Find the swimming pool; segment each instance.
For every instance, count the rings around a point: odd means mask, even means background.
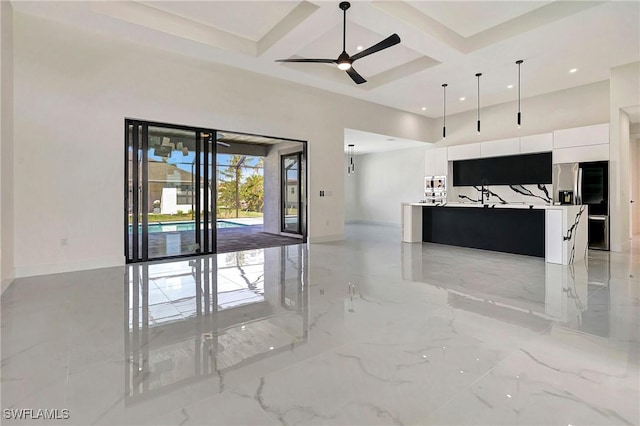
[[[151,233],[184,231],[192,231],[196,229],[195,222],[154,222],[148,224],[148,232]],[[217,220],[217,228],[228,228],[243,227],[248,225],[224,220]],[[139,232],[142,233],[142,225],[139,225]],[[131,232],[132,226],[130,223],[129,228],[129,232]]]

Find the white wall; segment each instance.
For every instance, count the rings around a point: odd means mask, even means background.
[[[357,187],[357,173],[349,176],[347,172],[348,158],[346,153],[344,157],[343,170],[345,186],[344,192],[345,198],[344,204],[345,208],[345,222],[351,222],[356,221],[359,213],[358,210],[358,203],[359,203]],[[354,156],[354,160],[357,168],[361,163],[362,156]]]
[[[7,1],[0,1],[0,142],[0,180],[1,184],[0,193],[0,270],[1,292],[5,290],[13,280],[14,274],[14,209],[13,167],[14,145],[13,122],[13,26],[12,18],[13,14],[11,4]]]
[[[635,201],[631,208],[631,230],[630,234],[635,235],[640,234],[640,124],[636,123],[635,125],[632,125],[632,129],[630,141],[630,171],[631,177],[630,181],[631,185],[631,199]]]
[[[437,120],[432,135],[431,141],[438,141],[437,146],[447,146],[494,140],[552,132],[555,130],[609,122],[609,81],[604,81],[529,98],[524,98],[521,103],[522,119],[522,126],[519,130],[516,124],[517,102],[512,102],[481,108],[481,134],[477,136],[476,129],[477,113],[475,109],[463,113],[447,116],[447,136],[446,141],[442,141],[441,134],[441,119]]]
[[[178,211],[185,213],[189,212],[193,208],[192,204],[177,204],[177,188],[173,187],[163,187],[162,190],[160,210],[160,213],[165,214],[177,214]],[[204,205],[204,191],[202,188],[200,191],[200,201],[201,205]],[[211,197],[211,194],[208,195]]]
[[[357,156],[355,179],[356,207],[353,220],[373,223],[390,224],[400,224],[400,202],[417,202],[424,198],[424,164],[425,152],[426,148],[419,147],[394,151],[361,155]]]
[[[15,109],[15,210],[22,212],[15,219],[15,264],[17,277],[123,264],[123,129],[125,117],[232,130],[308,141],[309,171],[309,237],[312,242],[344,238],[344,175],[338,170],[342,167],[344,128],[350,128],[419,141],[429,134],[429,119],[413,114],[287,82],[142,46],[111,36],[98,35],[31,16],[14,13]],[[331,197],[318,198],[319,189],[333,192]],[[61,247],[60,236],[68,237],[68,246]]]
[[[640,105],[640,61],[611,69],[610,90],[610,223],[610,243],[612,251],[624,251],[630,247],[629,231],[630,227],[629,203],[631,198],[629,185],[630,173],[629,131],[630,127],[628,115],[621,108]]]

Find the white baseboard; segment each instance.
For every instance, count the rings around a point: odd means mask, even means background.
[[[400,223],[390,222],[371,221],[367,220],[353,220],[346,223],[351,224],[363,224],[380,226],[399,227],[402,225]]]
[[[633,240],[629,239],[625,241],[624,241],[619,244],[614,244],[613,242],[610,246],[610,251],[615,252],[623,252],[630,251],[632,246],[632,241]]]
[[[1,289],[0,294],[4,293],[5,290],[11,285],[14,280],[14,278],[6,278],[1,281]]]
[[[71,262],[54,264],[45,264],[35,265],[17,266],[15,269],[15,277],[17,278],[44,275],[94,269],[123,266],[125,265],[125,260],[124,256],[114,256],[105,258],[93,259],[75,262]]]
[[[344,237],[344,233],[332,235],[325,236],[321,236],[315,237],[309,236],[308,238],[308,242],[311,243],[322,243],[336,241],[341,241],[345,239]]]

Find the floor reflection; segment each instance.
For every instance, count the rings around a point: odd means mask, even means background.
[[[242,366],[306,341],[308,334],[308,311],[307,272],[304,245],[294,245],[276,248],[251,250],[190,259],[130,265],[125,274],[127,329],[125,336],[125,403],[131,403],[211,377],[221,377],[225,371]]]
[[[609,254],[592,253],[589,260],[585,259],[568,266],[547,263],[540,259],[492,252],[492,257],[479,256],[477,250],[445,246],[434,247],[429,245],[404,244],[402,248],[402,279],[427,283],[447,291],[450,306],[471,311],[525,326],[541,329],[553,322],[587,333],[608,338],[613,332],[609,326],[610,301],[609,296],[610,278],[609,263],[598,259]],[[532,322],[531,317],[538,317],[542,322]]]

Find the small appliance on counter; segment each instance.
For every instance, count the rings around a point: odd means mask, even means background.
[[[428,202],[437,203],[446,201],[447,192],[446,191],[446,176],[426,176],[425,179],[424,191],[425,195],[425,201]]]
[[[574,202],[573,191],[567,190],[560,190],[558,194],[558,199],[561,205],[569,205],[574,204]]]

